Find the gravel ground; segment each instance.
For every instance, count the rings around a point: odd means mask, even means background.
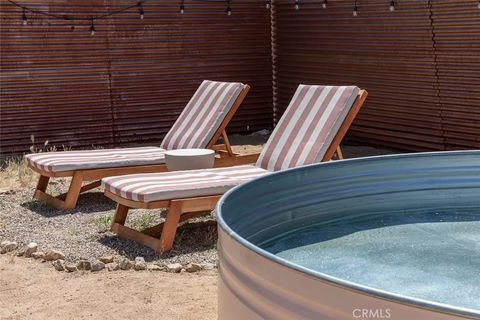
[[[76,208],[68,211],[62,211],[54,209],[43,203],[32,199],[33,187],[24,187],[5,193],[0,193],[0,240],[16,241],[20,244],[26,244],[32,242],[38,243],[40,251],[55,249],[62,251],[66,256],[67,261],[76,261],[80,259],[93,259],[108,255],[133,259],[138,256],[143,256],[145,260],[162,264],[178,262],[182,264],[195,263],[216,263],[217,259],[216,243],[217,233],[214,214],[188,222],[179,227],[175,240],[174,249],[166,254],[158,255],[152,250],[135,242],[118,238],[115,234],[108,231],[111,219],[115,209],[115,203],[104,196],[100,189],[96,189],[81,195]],[[143,228],[157,223],[163,219],[164,212],[157,210],[131,210],[126,224],[138,228]],[[260,136],[246,138],[242,137],[232,137],[232,142],[237,152],[255,152],[260,150],[265,137]],[[393,153],[391,151],[359,146],[347,146],[343,148],[345,158]],[[66,192],[68,186],[65,180],[57,179],[51,187],[50,191],[54,193]]]

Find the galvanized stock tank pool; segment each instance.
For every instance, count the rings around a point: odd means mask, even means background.
[[[220,273],[219,290],[219,319],[232,319],[449,319],[480,318],[480,151],[462,151],[385,156],[356,159],[318,164],[272,174],[240,186],[228,192],[218,203]]]

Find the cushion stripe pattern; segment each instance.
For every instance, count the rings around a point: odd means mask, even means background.
[[[218,82],[205,80],[200,86],[163,140],[161,147],[168,150],[176,149],[195,148],[205,148],[210,141],[223,120],[235,102],[245,85],[239,83]]]
[[[166,150],[158,147],[132,147],[134,148],[101,149],[77,151],[51,152],[31,154],[26,155],[25,158],[30,165],[44,171],[51,172],[57,172],[75,170],[94,169],[116,167],[146,165],[161,164],[165,162],[165,156],[164,154]]]
[[[245,165],[236,167],[222,168],[218,168],[199,170],[193,170],[147,174],[136,174],[110,177],[102,179],[102,186],[107,190],[117,195],[130,200],[146,202],[204,196],[216,195],[221,194],[233,187],[255,178],[269,173],[268,171],[251,165]]]
[[[354,86],[325,86],[299,85],[288,107],[275,128],[257,161],[257,166],[270,171],[275,171],[313,163],[320,162],[352,107],[360,89]]]
[[[77,151],[51,152],[25,155],[26,159],[30,165],[44,171],[51,172],[58,172],[76,170],[101,169],[101,168],[164,164],[164,151],[173,149],[186,148],[205,148],[230,110],[243,89],[244,85],[240,83],[217,82],[204,80],[162,142],[161,147],[149,147]]]

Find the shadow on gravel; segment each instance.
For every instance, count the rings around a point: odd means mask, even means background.
[[[217,236],[217,225],[215,220],[210,220],[192,223],[185,223],[178,228],[173,249],[169,252],[162,254],[157,254],[154,250],[133,241],[121,238],[116,235],[109,232],[105,233],[104,236],[98,239],[100,243],[113,249],[120,255],[132,260],[139,256],[144,257],[147,262],[152,261],[156,261],[166,259],[185,254],[199,253],[208,250],[216,248]]]
[[[66,215],[80,213],[95,213],[104,211],[115,210],[115,202],[104,196],[103,192],[88,192],[80,195],[77,204],[76,208],[69,210],[61,210],[54,208],[46,203],[45,202],[34,199],[22,203],[21,206],[39,214],[45,217],[54,217],[62,215]]]

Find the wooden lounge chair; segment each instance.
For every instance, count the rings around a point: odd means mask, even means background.
[[[111,229],[120,236],[139,242],[159,252],[171,250],[178,224],[193,217],[204,214],[206,210],[212,210],[222,193],[235,186],[252,179],[279,170],[324,161],[331,160],[351,124],[367,97],[367,91],[353,87],[311,86],[300,85],[288,107],[269,139],[255,165],[246,165],[223,168],[131,175],[106,178],[102,180],[106,195],[118,203]],[[129,208],[142,208],[147,209],[168,208],[168,212],[164,223],[139,231],[126,227],[125,223]]]
[[[29,167],[40,174],[39,180],[33,197],[42,200],[59,209],[71,209],[75,207],[80,193],[100,186],[100,180],[105,177],[137,173],[162,172],[167,171],[164,158],[165,150],[188,148],[207,148],[215,150],[218,154],[215,163],[215,167],[219,167],[250,163],[258,158],[258,155],[239,155],[232,151],[225,129],[250,89],[248,85],[237,83],[203,81],[177,120],[167,134],[159,147],[147,147],[104,149],[80,151],[50,152],[25,155]],[[45,192],[50,178],[72,177],[68,192],[58,196],[53,196]],[[83,186],[82,181],[94,181]],[[224,140],[222,144],[217,144],[220,138]]]

